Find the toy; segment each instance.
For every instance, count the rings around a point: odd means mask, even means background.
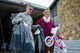
[[[57,36],[58,29],[60,29],[60,27],[54,27],[56,28],[52,28],[51,33],[54,35],[52,36],[48,36],[45,38],[45,42],[46,46],[50,47],[54,44],[56,44],[54,45],[58,48],[59,52],[60,53],[66,53],[67,51],[67,47],[64,42],[62,38],[60,37],[59,39],[59,36]],[[54,43],[54,42],[55,42],[56,43]]]

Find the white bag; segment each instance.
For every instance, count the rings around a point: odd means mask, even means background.
[[[51,33],[55,35],[57,32],[57,30],[61,27],[56,27],[51,29]]]
[[[38,28],[34,34],[35,34],[35,35],[40,33],[40,30]]]

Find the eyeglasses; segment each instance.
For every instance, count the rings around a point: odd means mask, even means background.
[[[51,14],[47,14],[45,15],[49,15]]]

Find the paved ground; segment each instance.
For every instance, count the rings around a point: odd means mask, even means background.
[[[80,53],[80,40],[66,40],[65,43],[67,46],[68,52],[66,53]],[[14,53],[16,52],[12,52],[6,51],[8,52],[0,52],[1,53]],[[57,53],[58,50],[55,48],[55,52],[53,53]]]

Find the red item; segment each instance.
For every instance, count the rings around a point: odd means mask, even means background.
[[[39,24],[42,28],[45,36],[51,36],[52,34],[51,33],[51,29],[55,27],[53,22],[51,18],[50,21],[51,22],[45,22],[43,18],[42,18],[36,23]]]

